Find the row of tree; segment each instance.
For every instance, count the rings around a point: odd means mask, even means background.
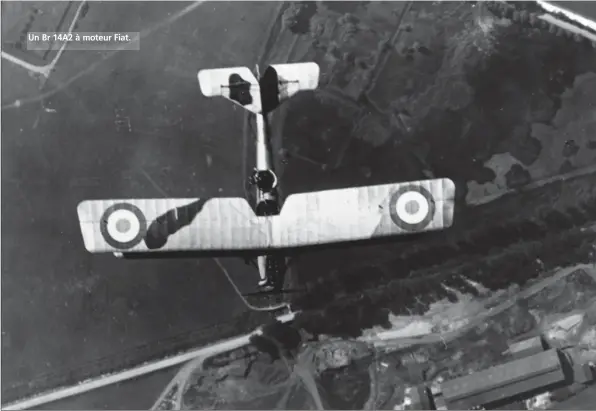
[[[516,283],[523,284],[548,269],[595,259],[590,240],[594,238],[590,233],[570,232],[565,235],[565,230],[584,223],[596,214],[596,209],[593,203],[591,211],[577,207],[564,212],[552,211],[544,215],[544,222],[508,223],[502,226],[497,226],[478,237],[471,237],[465,247],[466,254],[453,252],[453,257],[461,261],[465,258],[468,262],[450,269],[443,268],[444,262],[438,263],[433,271],[427,270],[429,274],[411,278],[399,278],[401,273],[407,273],[412,267],[421,268],[399,259],[384,263],[387,271],[369,267],[371,274],[378,273],[370,282],[350,283],[359,276],[343,275],[339,272],[329,278],[321,278],[317,283],[309,284],[308,291],[298,305],[309,311],[306,315],[305,325],[313,333],[325,332],[354,337],[364,328],[388,324],[388,308],[394,313],[408,314],[425,312],[433,302],[445,298],[454,301],[458,298],[442,285],[467,293],[478,294],[479,290],[470,284],[469,279],[487,288],[497,290],[506,288]],[[429,250],[420,254],[420,265],[433,253]],[[387,273],[392,272],[398,278],[391,280]],[[474,251],[478,258],[471,258],[470,250]],[[501,240],[508,237],[509,241]]]
[[[543,212],[542,216],[520,221],[514,218],[475,228],[469,227],[462,236],[451,240],[445,239],[432,248],[425,247],[401,254],[389,261],[375,262],[375,266],[366,266],[349,274],[337,271],[330,274],[326,277],[320,277],[314,282],[306,284],[308,292],[295,302],[301,306],[313,308],[320,304],[333,300],[336,295],[350,295],[362,290],[367,290],[389,279],[397,273],[407,273],[414,268],[419,271],[443,266],[450,261],[460,261],[464,258],[469,260],[491,255],[505,248],[519,244],[538,242],[550,235],[557,236],[574,227],[581,226],[596,216],[596,205],[590,201],[585,201],[563,212],[555,209]],[[388,270],[378,267],[381,264],[392,269]]]
[[[303,328],[316,335],[321,334],[332,335],[348,338],[360,337],[362,330],[376,326],[389,327],[388,313],[405,315],[422,314],[428,310],[431,304],[449,296],[449,292],[442,287],[444,277],[456,278],[460,275],[455,268],[452,272],[443,273],[435,278],[424,278],[392,281],[377,289],[371,290],[363,290],[360,296],[333,302],[328,301],[324,309],[305,312],[298,317],[295,325]],[[584,262],[595,261],[591,239],[581,238],[572,238],[565,241],[552,239],[528,244],[517,252],[505,254],[499,258],[489,259],[483,264],[470,265],[467,277],[490,289],[497,290],[505,289],[516,283],[523,284],[537,277],[546,269]],[[508,333],[518,334],[516,330],[526,328],[525,322],[519,326],[509,327]],[[537,264],[537,256],[541,257],[540,264]]]

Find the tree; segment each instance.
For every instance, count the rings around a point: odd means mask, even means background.
[[[309,30],[310,35],[314,40],[319,42],[323,42],[323,38],[326,32],[326,28],[328,19],[328,16],[322,13],[317,13],[311,17],[310,22],[310,32]]]
[[[293,2],[283,11],[282,17],[282,24],[283,28],[292,31],[295,27],[298,22],[298,17],[300,13],[303,6],[301,3]]]
[[[352,25],[357,25],[359,24],[359,20],[357,17],[350,13],[346,13],[344,14],[338,18],[337,23],[341,25],[351,24]]]
[[[338,26],[342,27],[342,34],[341,38],[345,41],[350,40],[360,31],[359,20],[354,16],[350,13],[346,13],[340,17],[337,21]]]

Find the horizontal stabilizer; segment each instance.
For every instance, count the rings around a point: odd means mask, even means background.
[[[232,67],[230,68],[204,69],[199,71],[198,78],[201,91],[206,97],[222,96],[252,112],[257,113],[261,113],[261,99],[259,83],[248,67]]]
[[[304,63],[278,64],[271,65],[266,69],[260,82],[262,93],[263,108],[265,112],[269,112],[273,110],[285,101],[293,96],[300,91],[313,90],[318,87],[320,70],[318,64],[313,62],[308,62]]]
[[[92,252],[131,252],[196,251],[211,252],[281,249],[365,240],[445,229],[453,224],[455,187],[450,179],[430,180],[360,187],[288,195],[279,215],[258,218],[245,198],[92,200],[79,203],[78,215],[86,249]]]

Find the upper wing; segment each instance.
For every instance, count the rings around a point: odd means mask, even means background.
[[[272,246],[276,248],[295,247],[370,239],[443,229],[453,224],[455,185],[450,179],[436,179],[413,182],[370,186],[288,195],[279,216],[271,217],[273,231]]]
[[[246,250],[267,248],[270,243],[270,229],[268,220],[256,216],[246,200],[242,198],[224,198],[196,199],[141,199],[119,200],[91,200],[80,203],[78,207],[78,216],[86,249],[92,252],[139,252],[162,251],[211,251]]]
[[[230,68],[204,69],[199,71],[198,78],[201,91],[206,97],[221,96],[225,97],[248,110],[256,113],[260,113],[262,109],[260,89],[259,83],[248,67],[232,67]]]
[[[442,229],[451,226],[453,221],[455,186],[449,178],[414,182],[350,188],[289,195],[278,216],[257,217],[245,198],[177,199],[90,200],[79,203],[78,214],[85,246],[90,252],[209,251],[231,251],[277,249],[362,240]]]

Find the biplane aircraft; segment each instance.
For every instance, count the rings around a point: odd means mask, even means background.
[[[319,246],[445,229],[453,223],[455,186],[451,180],[446,178],[291,194],[281,203],[278,193],[278,180],[274,170],[268,121],[270,113],[282,103],[300,91],[317,89],[320,71],[317,63],[271,64],[261,76],[257,67],[255,76],[248,67],[237,67],[201,70],[198,74],[199,87],[206,97],[223,96],[254,114],[256,122],[256,163],[249,181],[255,190],[253,205],[245,198],[187,198],[87,200],[78,204],[78,216],[86,249],[94,253],[112,253],[123,257],[198,256],[234,255],[255,261],[260,277],[258,283],[260,289],[281,292],[287,267],[287,256],[305,247]]]

